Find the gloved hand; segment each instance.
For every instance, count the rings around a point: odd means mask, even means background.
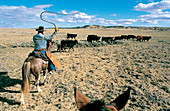
[[[55,27],[55,31],[59,31],[58,27]]]

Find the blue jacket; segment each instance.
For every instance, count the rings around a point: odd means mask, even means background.
[[[41,34],[37,34],[33,36],[34,48],[34,50],[41,49],[46,49],[47,45],[47,40],[50,40],[55,37],[53,36],[56,34],[56,30],[51,36]]]

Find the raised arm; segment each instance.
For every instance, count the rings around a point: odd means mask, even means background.
[[[47,35],[45,37],[46,40],[50,40],[54,38],[54,36],[57,32],[58,31],[58,27],[55,27],[55,30],[51,36]]]

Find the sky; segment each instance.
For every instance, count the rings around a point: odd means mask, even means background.
[[[59,27],[74,27],[88,25],[92,25],[115,26],[131,26],[154,27],[170,27],[170,0],[0,0],[0,28],[36,28],[39,26],[43,25],[45,28],[54,27],[53,25],[45,22],[40,19],[41,12],[46,11],[61,13],[59,14],[44,13],[42,17],[46,20],[55,23]],[[80,13],[74,13],[78,11]],[[67,15],[60,15],[65,14]]]

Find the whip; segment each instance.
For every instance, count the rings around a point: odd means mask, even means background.
[[[45,13],[49,13],[61,15],[71,15],[80,13],[80,11],[78,11],[74,13],[70,13],[66,14],[53,12],[47,11],[43,11],[40,15],[41,20],[43,21],[51,24],[54,25],[54,26],[56,30],[57,31],[58,31],[58,27],[55,25],[56,24],[50,21],[44,20],[42,17],[43,14]]]

